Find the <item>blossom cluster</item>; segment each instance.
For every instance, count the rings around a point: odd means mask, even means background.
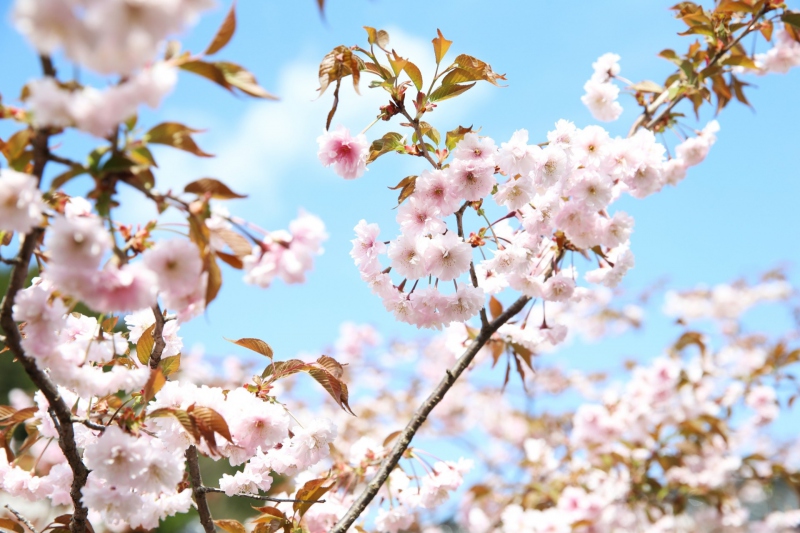
[[[759,74],[774,73],[786,73],[792,68],[800,66],[800,44],[791,37],[785,29],[779,29],[775,34],[775,44],[771,49],[764,53],[756,54],[754,58]]]
[[[388,244],[380,240],[378,224],[358,223],[351,253],[363,279],[398,319],[421,327],[438,328],[474,317],[483,306],[484,294],[498,294],[508,286],[532,298],[555,302],[581,297],[575,292],[577,272],[573,269],[550,270],[565,247],[557,241],[564,236],[572,249],[595,250],[600,267],[585,273],[586,281],[614,288],[634,263],[629,243],[634,220],[623,212],[609,214],[610,205],[624,193],[641,199],[685,178],[687,168],[702,162],[716,138],[717,122],[711,122],[703,131],[676,146],[676,157],[666,160],[665,149],[648,130],[640,130],[630,138],[613,138],[598,125],[580,129],[566,121],[559,121],[544,146],[528,144],[528,131],[520,130],[498,148],[493,139],[468,132],[454,149],[452,162],[443,168],[422,172],[416,179],[413,192],[398,209],[397,220],[402,234]],[[491,197],[508,215],[466,238],[463,230],[447,226],[446,218],[455,214],[459,223],[470,202],[484,201]],[[484,246],[485,241],[494,241],[494,256],[473,264],[473,248]],[[457,281],[474,266],[477,285]],[[440,282],[455,282],[455,293],[441,293]],[[598,72],[614,72],[615,60],[611,57]],[[405,280],[394,286],[388,270],[397,272]],[[380,256],[388,256],[390,269],[384,270]],[[426,288],[417,287],[426,277],[430,281]],[[413,282],[410,292],[402,289]],[[507,177],[498,181],[497,174]]]
[[[16,0],[12,16],[15,26],[33,45],[42,54],[51,54],[61,49],[71,61],[102,74],[115,74],[130,75],[153,60],[169,36],[179,33],[194,22],[202,11],[210,8],[215,4],[210,0],[170,0],[162,2],[140,2],[132,3],[125,0]]]
[[[593,65],[594,73],[584,86],[586,94],[580,99],[588,108],[595,119],[605,122],[617,120],[621,114],[623,110],[617,100],[620,92],[619,87],[611,81],[619,74],[620,68],[619,64],[620,56],[611,53],[607,53],[600,57]]]

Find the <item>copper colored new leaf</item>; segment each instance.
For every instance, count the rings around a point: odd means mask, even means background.
[[[429,100],[432,102],[442,101],[459,95],[472,88],[476,82],[468,84],[456,85],[445,85],[441,86],[432,92],[429,96]]]
[[[4,518],[0,518],[0,528],[18,533],[24,533],[24,529],[22,525],[10,519]]]
[[[493,296],[490,297],[489,305],[490,313],[493,319],[495,319],[502,314],[503,310],[502,304]]]
[[[155,324],[153,324],[143,332],[136,344],[137,358],[142,365],[148,365],[155,343],[154,334]]]
[[[143,390],[143,403],[149,402],[161,389],[166,382],[166,380],[160,368],[156,368],[151,370],[150,376]]]
[[[455,63],[460,67],[476,77],[475,79],[481,79],[489,82],[496,86],[500,86],[497,82],[498,79],[502,80],[506,79],[504,74],[498,74],[493,71],[490,65],[474,57],[465,54],[461,54],[456,58]]]
[[[233,2],[227,15],[212,41],[209,45],[205,52],[206,55],[212,55],[227,45],[235,32],[236,28],[235,2]]]
[[[214,524],[221,529],[229,533],[247,533],[246,529],[239,521],[230,519],[223,519],[221,520],[213,520]]]
[[[248,196],[235,193],[225,184],[219,180],[212,178],[202,178],[189,183],[184,187],[184,192],[197,194],[199,195],[210,194],[213,199],[236,199],[245,198]]]
[[[438,36],[432,40],[434,50],[435,54],[436,62],[438,65],[446,54],[453,41],[445,39],[441,31],[442,30],[437,29]]]
[[[201,150],[197,145],[191,136],[191,134],[201,131],[192,129],[180,123],[166,122],[157,125],[150,130],[144,135],[143,140],[148,143],[163,144],[182,150],[187,151],[201,157],[212,157],[212,155]]]
[[[235,340],[225,338],[225,340],[248,349],[254,351],[271,359],[273,358],[273,351],[269,344],[257,338],[243,338]]]
[[[326,355],[323,355],[315,362],[324,368],[338,379],[341,379],[343,372],[343,365],[339,363],[334,359]]]
[[[347,386],[327,370],[319,368],[311,367],[307,371],[311,377],[317,381],[331,396],[342,409],[354,415],[348,403],[349,397]]]
[[[242,66],[230,62],[220,61],[214,63],[222,72],[225,79],[228,84],[251,96],[259,98],[274,100],[278,100],[278,97],[270,93],[259,85],[254,75]]]
[[[324,484],[328,478],[323,478],[308,481],[296,492],[296,500],[308,500],[305,502],[298,501],[293,503],[293,511],[302,517],[317,500],[321,499],[324,494],[333,487],[333,483],[325,487]]]

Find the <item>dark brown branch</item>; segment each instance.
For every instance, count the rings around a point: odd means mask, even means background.
[[[203,486],[201,474],[199,466],[197,450],[195,446],[191,445],[185,452],[185,456],[187,461],[194,499],[198,510],[201,524],[206,533],[215,533],[215,526],[207,503],[205,487]]]
[[[13,306],[16,295],[24,287],[31,258],[44,232],[43,228],[36,228],[21,238],[20,248],[11,273],[7,291],[0,304],[0,325],[6,333],[5,343],[23,367],[32,381],[44,395],[50,406],[49,411],[59,435],[58,443],[73,473],[73,479],[70,494],[74,507],[70,527],[71,533],[85,533],[87,526],[88,509],[81,502],[81,490],[88,476],[88,470],[82,461],[75,442],[74,431],[70,409],[61,397],[57,387],[50,379],[48,375],[37,367],[35,360],[26,355],[21,344],[22,339],[17,325],[13,318]],[[47,129],[37,129],[32,139],[33,165],[32,173],[40,183],[47,163],[49,150],[48,145],[50,133]],[[55,70],[49,57],[40,56],[42,68],[46,76],[55,77]]]
[[[432,411],[441,401],[480,350],[497,330],[522,310],[531,299],[526,296],[522,296],[506,309],[503,313],[481,330],[455,365],[446,371],[445,375],[434,390],[417,409],[409,423],[398,437],[391,451],[381,464],[376,474],[364,490],[354,502],[341,520],[336,524],[330,533],[345,533],[348,529],[365,510],[386,480],[409,446],[413,437]]]
[[[155,318],[155,325],[153,333],[154,343],[154,347],[150,356],[149,365],[151,369],[156,369],[159,365],[164,348],[165,350],[166,343],[163,337],[163,331],[165,323],[166,322],[160,307],[157,302],[152,308]]]
[[[419,125],[419,120],[412,118],[405,108],[404,104],[398,101],[398,105],[401,112],[409,121],[412,125],[415,131],[417,138],[417,140],[420,144],[421,150],[423,155],[435,169],[441,168],[441,165],[435,162],[428,151]]]
[[[255,494],[243,493],[235,493],[233,496],[272,502],[283,503],[326,503],[325,499],[317,500],[292,499],[290,498],[277,498]],[[198,490],[205,493],[225,493],[225,491],[221,489],[213,487],[201,486]]]
[[[464,239],[463,220],[462,222],[463,215],[469,203],[465,203],[455,214],[457,223],[458,236]],[[470,261],[469,270],[472,283],[474,287],[478,288],[479,285],[473,261]],[[485,328],[489,325],[485,307],[480,309],[480,315],[482,327]]]

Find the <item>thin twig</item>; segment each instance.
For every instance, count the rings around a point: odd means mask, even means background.
[[[86,418],[72,417],[72,422],[76,423],[80,423],[88,428],[99,431],[104,431],[106,428],[106,426],[101,424],[96,423]]]
[[[671,86],[658,95],[655,101],[646,108],[644,113],[635,121],[629,133],[630,137],[638,128],[643,126],[646,129],[651,129],[662,121],[672,110],[677,104],[685,98],[685,94],[680,94],[668,104],[666,108],[657,115],[648,121],[647,119],[665,102],[669,95]],[[711,58],[705,68],[713,67],[719,61],[748,34],[754,30],[755,26],[766,13],[768,10],[769,3],[765,3],[761,10],[753,16],[753,18],[747,28],[735,39],[724,47]],[[680,84],[680,81],[675,81],[673,85]]]
[[[190,478],[192,485],[192,489],[201,524],[206,533],[215,533],[216,529],[210,512],[206,498],[206,493],[203,489],[202,479],[199,466],[197,450],[195,446],[192,445],[186,450],[185,455],[189,469]]]
[[[24,525],[34,533],[38,533],[38,532],[29,520],[20,513],[11,507],[7,503],[4,507],[10,512]]]
[[[530,299],[526,296],[521,296],[493,321],[481,329],[476,337],[452,368],[448,369],[440,382],[433,391],[417,409],[412,418],[398,437],[389,455],[384,459],[373,478],[344,515],[329,533],[345,533],[363,512],[383,485],[410,445],[412,439],[433,409],[438,405],[460,376],[495,332],[523,309]],[[563,256],[564,250],[560,250],[544,275],[546,280],[554,272],[553,265],[558,263]]]
[[[440,164],[435,162],[428,151],[419,126],[419,120],[412,118],[405,108],[404,104],[398,101],[398,105],[401,112],[409,121],[414,129],[417,137],[417,141],[420,143],[421,149],[423,155],[435,169],[441,168]]]
[[[237,493],[232,495],[234,496],[273,502],[284,503],[325,503],[327,500],[309,500],[285,498],[277,498],[255,494],[243,493]],[[225,491],[221,489],[213,487],[201,486],[198,490],[204,493],[225,493]]]
[[[457,224],[458,236],[464,239],[464,234],[462,217],[469,203],[465,202],[459,210],[455,213]],[[477,276],[474,263],[471,259],[469,267],[470,275],[472,283],[475,288],[479,287]],[[482,327],[485,328],[489,325],[488,318],[486,314],[485,307],[482,307],[480,311],[480,316]]]

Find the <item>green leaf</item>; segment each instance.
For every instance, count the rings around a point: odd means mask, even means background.
[[[472,126],[468,127],[459,126],[459,127],[446,133],[446,137],[445,144],[448,150],[452,151],[455,147],[464,137],[468,133],[472,133]]]
[[[88,172],[88,169],[80,165],[72,165],[70,169],[55,177],[51,183],[50,188],[53,191],[57,190],[67,183],[73,178]]]
[[[189,193],[193,193],[202,196],[209,193],[213,199],[237,199],[246,198],[247,196],[236,193],[222,182],[213,178],[202,178],[185,185],[184,192]]]
[[[214,38],[205,51],[205,55],[212,55],[227,45],[236,30],[235,1],[231,5],[230,9],[225,19],[216,34]]]
[[[192,129],[182,124],[173,122],[167,122],[156,125],[144,135],[143,140],[148,143],[155,144],[161,144],[192,153],[200,157],[213,157],[213,155],[202,151],[197,145],[191,136],[191,134],[200,132],[201,130]]]
[[[373,141],[370,148],[370,153],[366,163],[371,163],[384,154],[404,147],[403,141],[404,137],[400,134],[395,132],[390,132],[385,134],[379,139]]]
[[[731,66],[741,66],[746,68],[751,69],[757,70],[758,68],[754,61],[749,57],[745,55],[738,55],[736,56],[731,56],[723,60],[720,64]]]
[[[181,354],[176,354],[178,355],[162,358],[159,363],[159,367],[165,377],[167,377],[172,374],[178,371],[180,367],[180,362]]]
[[[145,366],[149,365],[149,360],[155,344],[154,333],[155,323],[143,332],[136,345],[137,357],[140,363]]]
[[[785,23],[800,29],[800,12],[786,11],[781,15],[781,20]]]
[[[459,95],[465,92],[474,86],[476,82],[470,84],[454,85],[444,85],[438,88],[429,95],[429,101],[433,102],[442,101]]]

